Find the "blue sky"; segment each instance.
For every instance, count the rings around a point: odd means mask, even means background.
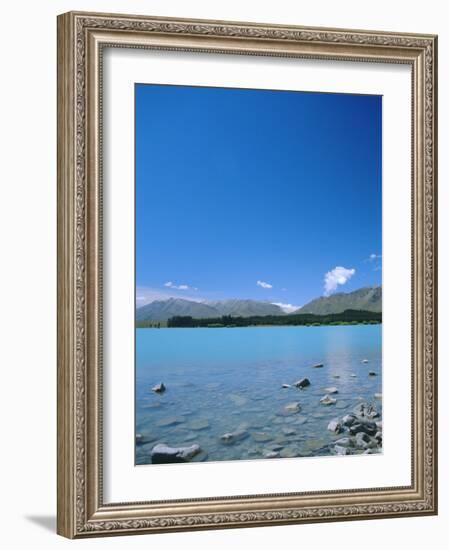
[[[136,296],[137,306],[156,298],[175,296],[198,300],[208,299],[249,298],[299,306],[320,295],[353,290],[364,286],[381,284],[381,96],[374,96],[136,84]]]

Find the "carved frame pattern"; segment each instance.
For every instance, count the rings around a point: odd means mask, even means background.
[[[212,21],[200,21],[72,12],[58,17],[58,533],[71,538],[99,535],[268,525],[293,523],[433,514],[437,513],[436,362],[436,324],[437,320],[436,279],[436,64],[437,40],[435,36],[295,27]],[[102,503],[101,386],[102,279],[101,264],[101,53],[104,46],[149,48],[251,55],[306,57],[365,62],[406,63],[412,65],[413,125],[413,289],[414,350],[413,424],[417,431],[412,450],[413,486],[382,489],[275,495],[257,495],[151,503],[125,503],[106,505]]]

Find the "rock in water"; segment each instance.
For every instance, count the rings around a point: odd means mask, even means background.
[[[362,362],[363,363],[365,364],[369,362],[368,359],[363,359]]]
[[[343,447],[353,447],[354,445],[353,441],[351,438],[347,437],[343,437],[335,442],[335,446],[336,445]]]
[[[285,408],[286,411],[294,413],[302,411],[301,410],[301,406],[299,402],[294,402],[286,405]]]
[[[338,389],[335,387],[328,387],[330,388],[325,388],[325,390],[327,394],[334,394],[338,393]]]
[[[160,393],[162,393],[166,391],[166,389],[165,385],[161,382],[162,383],[157,384],[151,388],[153,392]]]
[[[346,447],[341,446],[339,445],[335,445],[334,447],[334,451],[335,451],[337,455],[346,455],[350,454],[349,449]]]
[[[155,422],[156,426],[161,427],[166,427],[173,426],[179,424],[183,422],[183,419],[177,417],[171,416],[173,417],[165,417]]]
[[[289,384],[284,383],[283,385],[282,383],[282,388],[286,389],[291,387],[293,387]]]
[[[239,407],[242,406],[246,405],[248,401],[247,398],[237,394],[231,394],[230,393],[229,398],[234,404],[235,405]]]
[[[330,421],[327,428],[328,430],[337,434],[341,433],[342,427],[338,419],[334,419]]]
[[[273,440],[273,436],[270,434],[266,432],[254,432],[252,435],[253,439],[257,442],[266,442],[271,441]]]
[[[321,368],[325,365],[323,364],[319,364],[321,363],[317,364],[316,364],[311,367],[313,368]]]
[[[279,452],[273,451],[268,451],[263,454],[264,458],[270,459],[275,458],[279,458],[280,456]]]
[[[377,376],[377,373],[374,371],[369,371],[369,376]]]
[[[152,448],[151,455],[152,464],[175,463],[186,462],[190,460],[201,451],[200,445],[195,444],[185,447],[171,447],[163,443],[161,443]]]
[[[296,387],[302,389],[310,385],[310,380],[307,378],[303,378],[294,383],[295,388]]]
[[[208,420],[204,419],[196,419],[192,421],[188,424],[188,428],[192,430],[201,430],[206,429],[210,427]]]
[[[228,432],[224,434],[220,437],[220,441],[225,444],[232,444],[238,441],[240,441],[244,439],[249,435],[247,431],[245,430],[237,430],[239,431],[232,432]]]
[[[352,414],[347,414],[342,418],[342,422],[343,426],[348,427],[350,426],[357,420],[356,415]]]
[[[144,440],[143,435],[140,433],[136,433],[136,437],[135,435],[136,440],[136,444],[142,444]]]
[[[326,394],[325,396],[320,399],[320,403],[323,405],[331,405],[336,403],[337,401],[329,395]]]
[[[371,420],[380,416],[378,412],[375,407],[371,404],[366,402],[362,402],[357,404],[353,411],[357,417],[364,418]]]
[[[358,432],[355,439],[355,443],[357,447],[365,449],[369,447],[371,442],[370,438],[366,433],[362,432]]]

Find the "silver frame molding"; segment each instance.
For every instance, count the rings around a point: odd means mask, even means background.
[[[58,16],[58,510],[57,529],[59,534],[71,538],[94,536],[273,525],[297,523],[428,515],[437,514],[437,160],[437,36],[429,35],[334,29],[92,13],[71,12]],[[403,487],[232,497],[224,496],[202,499],[104,504],[102,486],[102,111],[102,52],[104,47],[142,48],[229,54],[409,64],[412,69],[412,240],[412,392],[412,485]]]

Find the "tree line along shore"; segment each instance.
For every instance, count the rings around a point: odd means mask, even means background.
[[[341,325],[369,325],[382,323],[382,313],[360,310],[353,310],[349,309],[339,313],[335,313],[322,315],[306,313],[300,314],[252,316],[245,317],[239,316],[225,315],[214,318],[196,318],[189,316],[174,316],[165,321],[144,320],[136,321],[136,328],[225,328],[259,326],[308,326]]]

